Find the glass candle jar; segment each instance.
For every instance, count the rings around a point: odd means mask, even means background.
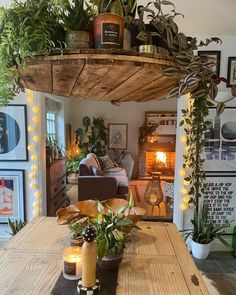
[[[69,280],[77,280],[81,278],[82,274],[82,267],[81,248],[79,247],[67,247],[69,248],[65,248],[63,254],[63,277]]]

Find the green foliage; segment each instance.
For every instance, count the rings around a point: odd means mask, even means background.
[[[14,236],[15,235],[26,225],[26,223],[20,220],[18,221],[19,220],[13,221],[11,221],[9,217],[8,222],[8,224],[11,230],[11,231],[10,235]]]
[[[57,0],[57,1],[60,5],[59,19],[62,21],[64,28],[68,31],[91,31],[92,22],[95,15],[95,13],[91,6],[84,0],[75,0],[71,1],[67,0]]]
[[[123,0],[90,0],[91,3],[97,7],[97,10],[99,14],[102,13],[114,13],[119,14],[123,16]]]
[[[84,158],[82,154],[78,154],[80,155],[75,155],[70,157],[70,159],[67,159],[66,162],[66,173],[68,174],[73,173],[77,173],[78,171],[80,161]]]
[[[105,150],[105,146],[107,145],[108,141],[107,129],[104,124],[104,120],[101,118],[94,118],[91,120],[88,116],[84,117],[82,121],[83,125],[83,128],[79,128],[75,131],[76,137],[76,143],[81,151],[81,153],[85,158],[88,153],[93,153],[99,156],[105,155],[106,151]]]
[[[107,206],[106,209],[98,200],[98,209],[101,214],[95,218],[91,219],[91,221],[94,226],[96,230],[97,235],[96,242],[97,244],[98,258],[101,259],[105,256],[110,256],[120,254],[123,250],[127,241],[127,232],[130,228],[135,226],[131,220],[125,219],[124,214],[120,213],[114,213],[111,208]]]
[[[59,24],[57,15],[58,10],[56,5],[52,1],[46,0],[41,0],[37,1],[31,0],[27,0],[24,2],[18,1],[14,1],[10,8],[1,8],[0,11],[0,104],[7,104],[22,88],[19,82],[19,75],[18,70],[25,66],[25,61],[28,56],[32,57],[32,51],[44,51],[49,52],[56,44],[56,40],[63,40],[63,28]]]
[[[224,230],[230,226],[230,223],[226,223],[222,225],[215,225],[212,223],[208,221],[208,212],[209,214],[208,206],[204,203],[199,213],[195,209],[193,221],[192,219],[191,222],[193,226],[193,229],[184,231],[186,236],[185,235],[185,240],[186,240],[191,236],[193,241],[197,243],[203,244],[207,244],[211,242],[216,239],[218,239],[225,245],[231,249],[231,247],[222,237],[223,232],[224,234]]]
[[[81,237],[82,233],[85,227],[87,227],[89,223],[89,219],[88,217],[84,217],[80,219],[71,220],[73,221],[69,222],[68,227],[70,230],[71,235],[72,233],[72,239],[82,238]]]

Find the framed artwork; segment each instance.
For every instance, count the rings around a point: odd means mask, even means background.
[[[217,60],[217,63],[213,70],[219,78],[220,74],[220,67],[221,55],[221,51],[198,51],[198,56],[205,56],[209,57],[214,58]]]
[[[108,148],[111,149],[123,150],[127,149],[127,144],[128,128],[128,124],[119,124],[113,123],[108,125]]]
[[[12,169],[6,170],[0,169],[0,223],[8,223],[8,217],[13,221],[21,219],[24,222],[26,218],[25,213],[25,197],[24,174],[24,170],[10,170]]]
[[[8,105],[5,107],[0,107],[0,161],[28,161],[27,138],[27,114],[26,105]]]
[[[227,87],[231,87],[236,84],[236,57],[229,57],[228,60],[228,71],[227,78],[228,82],[227,83]]]
[[[209,211],[209,220],[213,223],[219,225],[223,224],[229,221],[233,221],[230,227],[226,232],[232,232],[235,224],[236,226],[236,173],[222,172],[213,172],[206,175],[206,179],[207,187],[204,194],[203,198],[204,202],[208,205]]]
[[[205,160],[204,169],[207,173],[217,171],[232,172],[236,171],[236,113],[236,108],[232,107],[226,107],[223,113],[219,116],[216,115],[216,108],[209,108],[209,115],[207,120],[211,122],[207,131],[204,136],[206,141],[205,147],[202,156]]]

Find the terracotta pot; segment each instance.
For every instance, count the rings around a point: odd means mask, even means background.
[[[101,260],[99,259],[98,258],[97,262],[99,266],[99,267],[105,270],[112,270],[117,269],[122,261],[123,257],[123,250],[121,254],[109,256],[104,256]]]
[[[104,13],[100,14],[94,18],[94,47],[97,48],[123,48],[124,30],[124,19],[120,15],[111,13]]]
[[[66,43],[68,47],[74,49],[87,48],[91,48],[92,42],[92,36],[90,32],[82,31],[69,31],[67,32],[66,33]]]

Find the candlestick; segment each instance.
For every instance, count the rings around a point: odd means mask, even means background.
[[[79,247],[69,247],[65,249],[63,253],[63,277],[69,280],[77,280],[81,278],[82,272],[82,267],[81,248]]]
[[[96,236],[96,232],[94,228],[94,227],[89,226],[84,229],[84,230],[82,234],[84,241],[81,252],[82,254],[82,280],[79,280],[77,288],[79,294],[83,295],[84,293],[85,295],[89,294],[93,295],[98,293],[100,289],[100,284],[98,280],[96,278],[96,269],[97,251],[95,242]]]

